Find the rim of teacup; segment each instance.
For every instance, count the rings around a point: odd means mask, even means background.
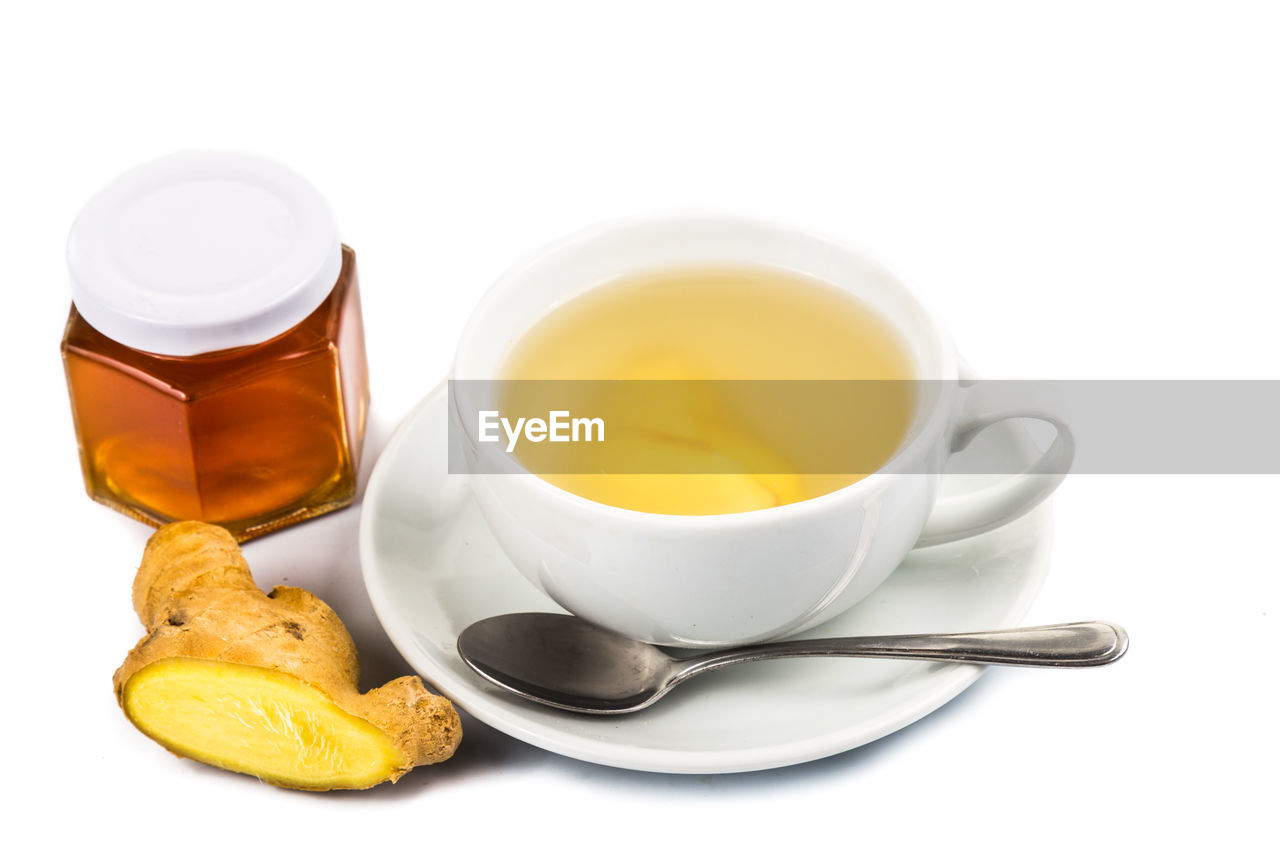
[[[612,235],[661,225],[672,226],[712,225],[764,229],[776,234],[820,244],[844,255],[890,284],[913,312],[915,321],[928,330],[939,362],[937,374],[926,379],[937,380],[938,396],[926,412],[918,414],[907,437],[881,468],[842,488],[804,500],[741,512],[699,515],[655,513],[602,503],[567,491],[523,468],[515,459],[512,463],[522,473],[468,474],[483,477],[514,477],[551,499],[565,502],[581,510],[640,524],[673,524],[706,528],[756,524],[765,518],[777,520],[818,511],[831,504],[848,502],[881,489],[892,476],[923,475],[914,461],[937,446],[954,419],[959,373],[959,358],[949,333],[942,327],[898,275],[858,247],[818,229],[735,213],[711,211],[683,211],[618,217],[591,225],[542,245],[526,253],[503,272],[485,292],[468,317],[456,348],[450,379],[495,379],[499,377],[460,376],[459,366],[474,350],[476,340],[485,333],[485,316],[536,266]],[[521,335],[558,305],[606,282],[602,281],[545,306],[542,313],[525,319]],[[477,439],[464,422],[461,429],[473,449]],[[460,415],[458,399],[450,393],[455,416]],[[896,327],[917,354],[917,347],[895,322]]]

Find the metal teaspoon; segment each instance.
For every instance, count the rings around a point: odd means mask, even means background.
[[[460,657],[486,680],[531,700],[570,711],[593,714],[618,714],[638,711],[654,703],[675,686],[699,674],[733,664],[779,658],[821,656],[900,658],[1041,667],[1081,667],[1108,664],[1120,658],[1129,646],[1126,632],[1115,624],[1094,621],[973,633],[903,635],[787,641],[719,650],[679,659],[661,648],[611,632],[575,616],[550,613],[512,613],[480,620],[462,631],[456,642]]]

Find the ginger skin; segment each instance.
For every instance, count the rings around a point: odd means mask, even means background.
[[[311,790],[366,787],[396,779],[415,766],[443,761],[452,755],[461,737],[460,720],[448,699],[430,693],[416,675],[396,679],[363,695],[358,692],[358,665],[354,643],[334,611],[307,590],[279,585],[268,596],[258,588],[234,538],[221,527],[197,522],[180,522],[164,526],[150,538],[133,586],[133,605],[148,633],[129,654],[113,678],[117,700],[135,726],[176,754],[252,775],[279,786]]]

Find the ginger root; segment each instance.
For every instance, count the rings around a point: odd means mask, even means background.
[[[259,590],[233,537],[222,528],[198,522],[179,522],[162,527],[149,540],[133,586],[133,606],[148,632],[113,676],[116,695],[127,717],[141,731],[177,755],[256,777],[277,786],[310,790],[365,788],[400,777],[415,766],[443,761],[452,755],[461,737],[459,717],[448,700],[429,692],[417,676],[399,678],[362,695],[357,691],[358,667],[354,643],[334,611],[307,590],[278,586],[268,595]]]

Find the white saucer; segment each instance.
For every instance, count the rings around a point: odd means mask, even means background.
[[[674,773],[719,773],[773,768],[829,756],[875,740],[920,719],[966,689],[984,670],[980,665],[853,659],[796,659],[744,665],[710,673],[678,689],[652,708],[634,715],[597,717],[562,712],[513,697],[479,678],[457,657],[456,636],[468,624],[487,616],[516,611],[563,611],[519,574],[493,540],[472,498],[464,475],[447,474],[447,395],[443,383],[424,399],[398,429],[378,461],[364,498],[360,529],[361,563],[370,599],[393,644],[425,680],[475,718],[523,741],[567,756],[615,767]],[[993,629],[1018,625],[1047,575],[1051,512],[1046,504],[1015,523],[973,539],[913,552],[889,580],[860,604],[802,636],[833,636]],[[992,427],[952,460],[942,487],[948,494],[980,487],[986,477],[958,475],[992,457],[1030,454],[1024,436]]]

